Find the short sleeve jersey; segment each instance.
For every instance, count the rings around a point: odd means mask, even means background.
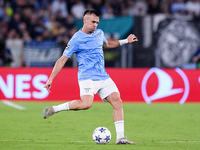
[[[103,52],[103,44],[107,41],[102,30],[101,29],[97,29],[91,34],[87,34],[83,32],[80,30],[74,34],[70,41],[69,42],[63,53],[63,55],[69,58],[70,58],[74,53],[79,64],[78,79],[80,81],[89,79],[94,80],[104,80],[108,78],[109,78],[109,76],[106,72],[105,68]]]

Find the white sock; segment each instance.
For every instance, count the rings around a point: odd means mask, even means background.
[[[124,120],[119,120],[121,121],[117,121],[113,124],[115,124],[116,133],[117,135],[117,139],[119,139],[123,137],[124,137]]]
[[[57,112],[65,110],[69,110],[69,102],[67,102],[56,106],[52,106],[55,112]]]

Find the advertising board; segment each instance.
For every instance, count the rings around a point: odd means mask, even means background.
[[[116,84],[120,92],[121,97],[124,102],[145,102],[149,104],[156,102],[171,102],[178,103],[182,104],[186,102],[200,102],[200,70],[189,70],[177,68],[171,69],[154,68],[132,69],[106,68],[107,72]],[[44,86],[53,68],[0,68],[0,99],[2,100],[6,99],[16,101],[14,100],[35,101],[67,101],[76,99],[80,99],[79,93],[79,89],[77,77],[78,68],[63,68],[56,77],[53,81],[50,94],[44,87]],[[95,94],[95,101],[101,101],[100,97]]]

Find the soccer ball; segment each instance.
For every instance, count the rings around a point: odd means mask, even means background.
[[[93,140],[96,142],[94,143],[101,144],[106,144],[110,142],[111,138],[111,132],[105,127],[99,127],[95,129],[93,133]]]

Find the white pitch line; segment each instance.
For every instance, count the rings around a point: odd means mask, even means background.
[[[166,143],[170,144],[177,143],[199,143],[200,141],[155,141],[153,142],[136,142],[136,144],[139,143],[156,143],[154,144]],[[10,141],[14,142],[12,141],[19,142],[52,142],[52,140],[48,141],[47,139],[47,141],[41,140],[0,140],[0,142],[12,142]],[[94,141],[68,141],[68,143],[91,143]]]
[[[5,142],[48,142],[48,141],[34,140],[0,140],[0,141]]]
[[[21,110],[26,110],[26,108],[22,106],[15,104],[7,100],[2,100],[2,104],[3,103],[14,108]]]
[[[155,142],[156,143],[199,143],[200,141],[157,141],[159,142]],[[154,143],[154,142],[153,142],[153,143]]]
[[[200,141],[160,141],[146,142],[142,142],[138,141],[137,143],[136,141],[136,145],[138,143],[156,143],[154,144],[166,143],[170,144],[175,143],[200,143]],[[95,141],[67,141],[70,143],[90,143]],[[112,143],[111,141],[110,143]]]

